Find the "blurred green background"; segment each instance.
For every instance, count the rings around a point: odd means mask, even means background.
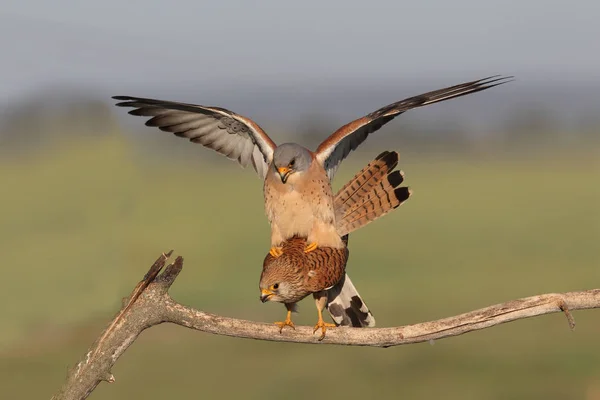
[[[262,210],[261,183],[254,175],[196,145],[147,128],[137,133],[125,128],[109,113],[99,133],[88,124],[66,133],[59,121],[38,138],[38,146],[4,145],[0,165],[0,182],[3,188],[0,228],[4,270],[1,282],[0,376],[3,398],[48,398],[60,387],[67,371],[88,348],[156,257],[170,248],[185,258],[184,270],[170,292],[175,299],[199,309],[228,316],[269,322],[283,318],[283,306],[259,303],[257,286],[263,258],[268,248],[268,226]],[[599,143],[590,136],[568,132],[544,141],[478,145],[469,150],[415,145],[406,140],[397,126],[381,133],[392,146],[375,141],[349,158],[335,179],[337,188],[383,149],[399,149],[407,181],[415,195],[399,210],[351,235],[349,272],[381,327],[408,324],[444,317],[512,299],[550,292],[565,292],[599,287],[600,238]],[[600,397],[600,310],[574,312],[578,328],[572,333],[561,314],[533,318],[435,342],[384,349],[282,344],[213,336],[168,325],[154,327],[142,335],[114,367],[115,385],[101,384],[91,397],[97,399],[222,398],[311,397],[493,399],[516,398],[565,399],[595,399]],[[305,300],[295,321],[299,324],[314,324],[316,315],[312,301]]]
[[[600,54],[598,50],[600,2],[545,0],[487,2],[478,0],[426,1],[371,0],[236,1],[4,0],[0,9],[0,249],[3,258],[0,288],[0,399],[47,399],[60,388],[68,370],[81,358],[158,255],[173,248],[186,262],[170,293],[178,302],[227,316],[269,322],[284,318],[284,306],[259,303],[258,281],[269,242],[269,227],[263,211],[262,184],[255,174],[197,145],[143,126],[143,120],[113,106],[110,95],[129,95],[224,107],[255,120],[279,143],[292,140],[313,149],[325,136],[349,121],[403,98],[496,74],[515,75],[516,81],[490,90],[406,113],[374,134],[341,165],[334,183],[336,189],[383,150],[398,150],[413,197],[397,211],[351,235],[348,271],[381,328],[438,319],[530,295],[600,288]],[[117,383],[100,385],[90,399],[314,399],[570,399],[600,400],[600,310],[573,312],[578,326],[572,333],[563,314],[554,314],[515,322],[435,342],[384,349],[282,344],[213,336],[165,324],[145,331],[113,368]],[[311,299],[301,302],[296,324],[313,325],[317,316]]]

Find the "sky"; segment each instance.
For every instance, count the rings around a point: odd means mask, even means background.
[[[42,88],[66,86],[93,90],[106,95],[120,93],[151,96],[156,90],[185,101],[208,102],[199,91],[206,87],[212,93],[237,91],[246,95],[260,88],[311,95],[335,86],[382,88],[392,85],[411,85],[422,81],[433,83],[421,89],[427,90],[494,74],[514,75],[523,83],[587,85],[600,82],[600,52],[597,47],[600,36],[600,2],[593,0],[566,1],[546,0],[507,0],[503,1],[463,0],[402,1],[388,0],[366,2],[345,0],[288,2],[278,1],[206,1],[108,0],[97,1],[69,0],[3,0],[0,12],[0,47],[2,51],[0,90],[0,107],[8,105]]]

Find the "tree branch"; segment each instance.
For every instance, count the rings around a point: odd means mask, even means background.
[[[330,329],[322,341],[318,340],[320,335],[313,335],[313,327],[298,326],[295,330],[285,329],[281,334],[275,325],[224,317],[204,312],[179,304],[169,296],[168,290],[182,270],[184,260],[180,257],[163,269],[171,252],[160,256],[126,300],[121,310],[78,364],[69,372],[65,384],[52,399],[59,400],[85,399],[102,380],[112,383],[116,380],[110,371],[118,359],[145,329],[164,322],[168,322],[213,334],[244,338],[285,342],[385,347],[421,342],[453,336],[520,319],[557,312],[565,312],[570,328],[574,328],[575,324],[570,311],[581,309],[600,308],[600,289],[558,294],[547,294],[519,299],[439,320],[392,328],[342,328]]]

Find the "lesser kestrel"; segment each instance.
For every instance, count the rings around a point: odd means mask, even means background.
[[[372,133],[397,116],[411,109],[481,91],[507,82],[509,78],[494,76],[457,85],[408,98],[381,108],[340,128],[319,145],[315,152],[293,143],[287,143],[277,146],[258,124],[247,118],[222,108],[126,96],[115,96],[118,106],[135,108],[129,114],[150,117],[146,124],[199,143],[237,161],[243,166],[252,165],[264,182],[265,209],[271,228],[271,256],[281,256],[283,241],[296,236],[308,239],[305,249],[308,253],[320,246],[340,249],[345,247],[336,226],[336,216],[331,181],[340,163]]]

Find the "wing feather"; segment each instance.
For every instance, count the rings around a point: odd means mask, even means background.
[[[194,143],[198,143],[240,163],[244,167],[251,163],[253,167],[260,177],[264,179],[267,168],[272,159],[274,150],[276,146],[263,129],[252,120],[222,108],[127,96],[114,96],[113,99],[120,100],[116,106],[133,108],[128,114],[139,116],[150,117],[145,124],[190,140]]]
[[[399,101],[381,108],[363,117],[349,123],[340,128],[319,145],[316,152],[316,159],[323,164],[331,180],[342,160],[346,158],[350,152],[356,149],[367,137],[397,116],[411,109],[478,92],[511,81],[512,77],[494,76],[477,80],[426,93]]]

